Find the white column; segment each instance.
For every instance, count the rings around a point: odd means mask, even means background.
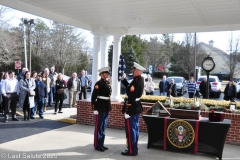
[[[122,101],[122,98],[120,96],[120,82],[118,80],[118,69],[119,57],[121,53],[121,42],[122,38],[121,37],[123,36],[119,35],[114,35],[113,53],[112,66],[112,92],[111,101]]]
[[[96,33],[93,33],[94,36],[93,41],[94,39],[93,44],[93,52],[92,57],[93,55],[92,62],[92,84],[91,88],[93,92],[93,90],[94,86],[97,81],[99,80],[98,69],[100,69],[100,65],[101,61],[100,56],[100,34]]]
[[[108,66],[108,48],[107,43],[108,45],[107,40],[108,42],[108,36],[106,35],[102,35],[101,38],[101,43],[100,41],[101,49],[101,68],[107,66]]]

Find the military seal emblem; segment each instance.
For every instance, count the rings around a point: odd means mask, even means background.
[[[191,124],[190,125],[187,121],[181,120],[176,120],[171,123],[170,124],[167,129],[167,137],[170,143],[174,146],[178,148],[184,148],[188,147],[194,142],[195,134],[194,130]]]

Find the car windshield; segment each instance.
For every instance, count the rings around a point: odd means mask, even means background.
[[[91,80],[92,80],[92,75],[87,75],[88,79]]]
[[[182,83],[182,79],[180,78],[173,78],[169,77],[168,79],[167,77],[167,81],[171,83],[171,79],[174,79],[174,82],[177,83]]]
[[[214,78],[209,78],[209,82],[216,82],[216,79]],[[204,78],[204,77],[200,78],[199,77],[198,81],[202,82]]]
[[[64,80],[68,80],[70,77],[65,75],[62,75]]]

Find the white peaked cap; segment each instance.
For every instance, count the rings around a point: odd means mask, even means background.
[[[146,69],[140,65],[138,63],[134,62],[134,68],[139,69],[137,70],[145,71]]]
[[[110,68],[111,67],[108,66],[104,67],[98,70],[99,73],[107,72],[110,73]]]

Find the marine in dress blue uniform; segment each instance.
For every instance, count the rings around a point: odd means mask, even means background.
[[[139,121],[140,113],[142,113],[143,109],[142,105],[140,101],[140,98],[142,95],[144,87],[144,79],[141,75],[142,71],[146,70],[146,69],[137,63],[134,62],[134,66],[132,72],[134,76],[134,77],[133,81],[129,84],[127,80],[125,79],[125,75],[122,79],[122,84],[126,87],[127,99],[122,110],[122,114],[123,112],[125,116],[125,127],[127,142],[127,148],[128,149],[123,152],[120,153],[123,155],[136,156],[138,153],[138,148],[139,128]]]
[[[94,86],[94,89],[91,98],[92,109],[94,110],[95,118],[95,123],[94,140],[94,144],[95,150],[103,152],[108,149],[108,148],[104,146],[105,135],[105,131],[107,124],[110,110],[112,109],[110,100],[111,92],[112,92],[111,87],[109,81],[107,81],[107,79],[109,76],[109,72],[110,68],[108,67],[104,67],[98,70],[100,74],[101,78]]]

